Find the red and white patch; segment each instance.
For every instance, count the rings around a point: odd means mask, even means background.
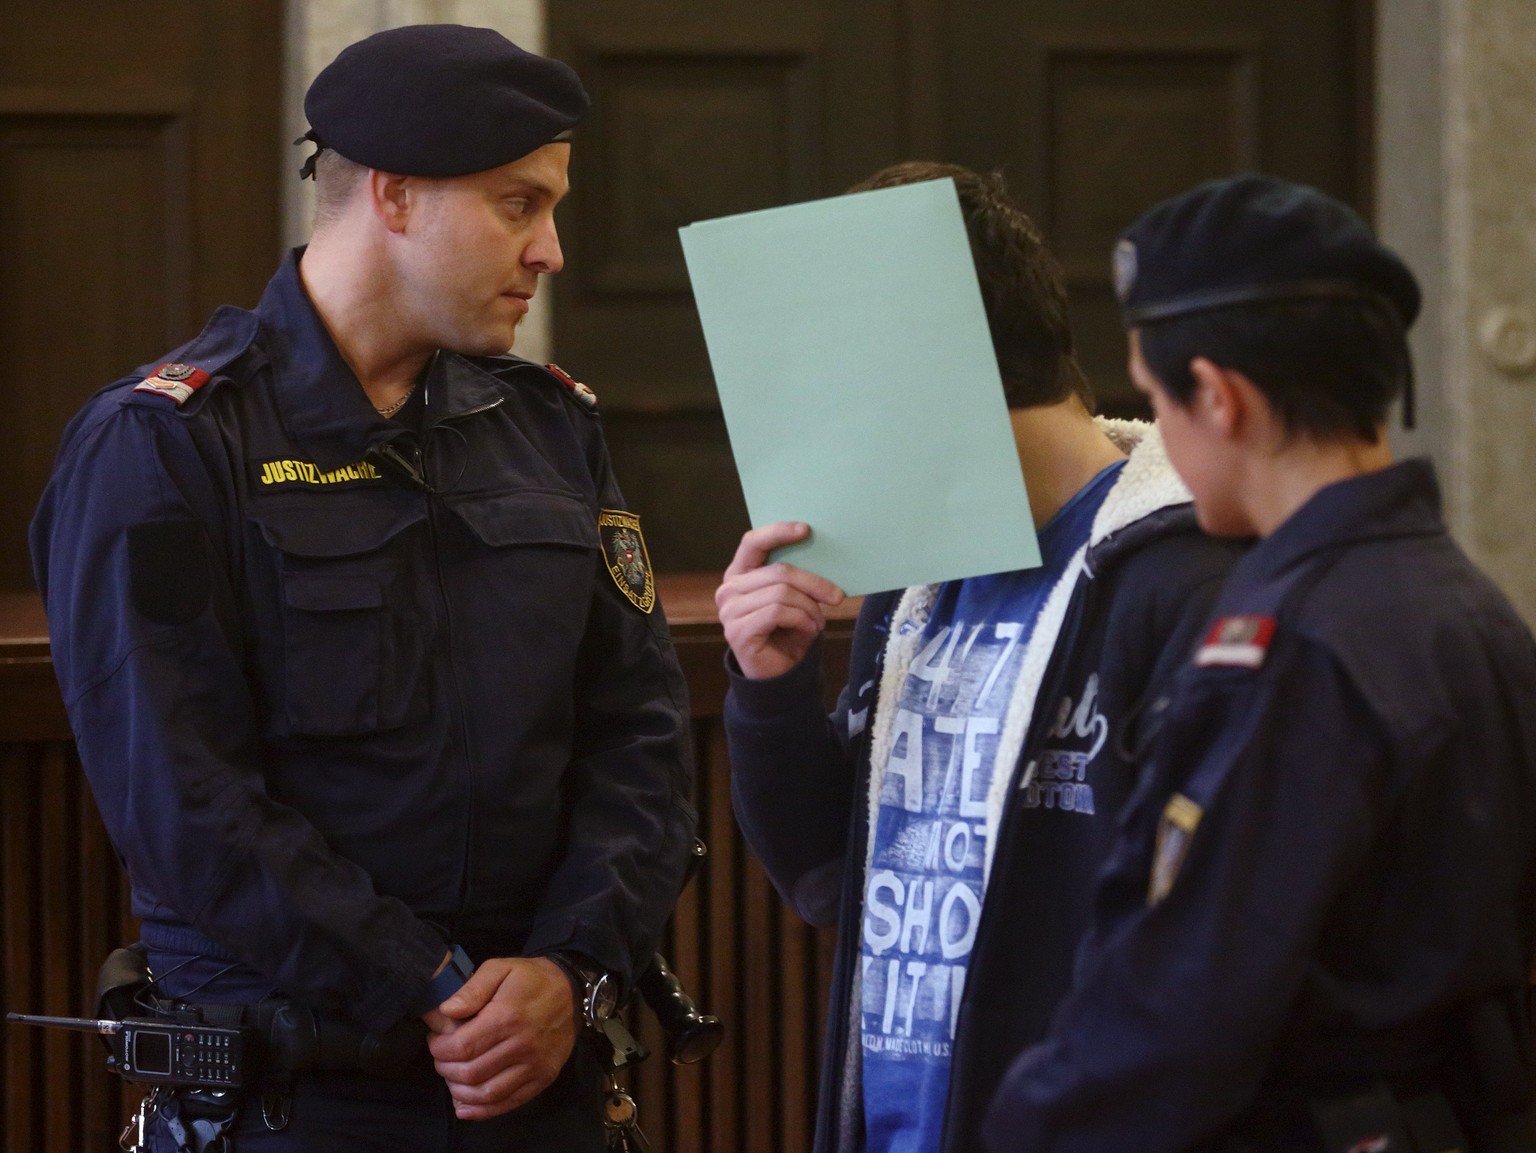
[[[1195,655],[1194,662],[1199,667],[1223,666],[1256,669],[1262,665],[1276,628],[1276,623],[1273,617],[1252,615],[1223,617],[1216,622]]]
[[[134,387],[134,391],[141,391],[169,396],[179,407],[210,379],[210,373],[182,363],[171,362],[163,365],[147,378]]]
[[[567,373],[554,363],[546,364],[547,370],[559,380],[573,395],[579,402],[589,408],[595,409],[598,402],[596,394],[588,386],[575,380]]]

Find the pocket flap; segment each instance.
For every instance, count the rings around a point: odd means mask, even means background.
[[[284,582],[284,596],[288,605],[299,610],[320,612],[377,609],[383,606],[382,590],[378,579],[359,574],[289,573]]]
[[[451,498],[447,501],[453,512],[489,547],[552,545],[597,549],[598,543],[595,515],[585,503],[575,497],[548,491],[519,492]]]
[[[413,500],[347,499],[347,494],[329,494],[322,500],[264,502],[249,514],[268,542],[284,553],[295,556],[319,558],[350,556],[375,551],[407,528],[425,518],[426,510],[421,501]]]

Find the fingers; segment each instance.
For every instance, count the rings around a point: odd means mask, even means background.
[[[552,1079],[520,1078],[510,1071],[494,1085],[472,1088],[449,1085],[456,1116],[462,1120],[474,1121],[487,1120],[511,1111],[531,1101],[551,1083]]]
[[[436,1061],[435,1067],[446,1083],[454,1102],[456,1115],[465,1119],[486,1119],[517,1108],[542,1092],[559,1074],[565,1058],[528,1043],[525,1038],[506,1038],[476,1059],[468,1062]]]
[[[845,598],[841,589],[824,578],[784,562],[765,564],[769,549],[806,537],[809,529],[801,523],[777,522],[746,533],[714,596],[721,622],[729,631],[733,627],[743,641],[781,629],[817,632],[825,625],[824,606],[836,606]]]
[[[755,604],[738,604],[722,616],[722,624],[727,642],[740,661],[744,656],[749,658],[765,648],[784,650],[807,647],[824,629],[827,620],[819,603],[803,598],[786,595],[782,598],[769,598]]]
[[[492,958],[477,968],[464,985],[441,1004],[433,1013],[454,1020],[462,1020],[472,1017],[489,1003],[505,978],[507,971],[505,958]]]
[[[447,1034],[459,1027],[459,1022],[449,1017],[436,1008],[422,1015],[421,1019],[427,1026],[430,1032],[434,1034]]]
[[[444,1017],[456,1016],[468,1005],[478,1003],[480,1007],[455,1022],[451,1031],[434,1031],[428,1039],[429,1050],[454,1099],[457,1116],[481,1120],[513,1109],[535,1096],[556,1077],[570,1055],[575,1041],[575,1014],[570,983],[558,966],[544,958],[494,958],[483,963],[468,984],[440,1007]],[[484,997],[486,984],[493,983],[490,996]]]
[[[744,534],[733,558],[725,573],[727,578],[762,567],[773,549],[805,539],[810,533],[809,526],[801,522],[774,522],[750,530]]]
[[[805,525],[780,522],[747,532],[716,593],[717,611],[728,643],[743,673],[752,680],[779,676],[799,663],[826,624],[825,609],[843,602],[843,591],[827,579],[784,562],[763,565],[767,549],[805,536]]]
[[[814,598],[828,604],[837,604],[845,597],[835,584],[807,571],[783,562],[769,564],[769,556],[774,549],[805,539],[810,535],[810,527],[802,522],[775,522],[749,531],[743,535],[732,561],[723,574],[722,587],[747,591],[780,582],[790,583]]]
[[[552,1049],[562,1048],[561,1064],[575,1039],[575,1011],[570,983],[553,963],[542,958],[492,958],[477,969],[474,979],[440,1007],[444,1015],[459,1018],[452,1031],[436,1032],[427,1040],[435,1060],[456,1064],[471,1063],[511,1041]],[[492,996],[483,1000],[476,1012],[459,1017],[460,1009],[455,1003],[462,996],[466,1005],[480,999],[482,973],[497,981]]]

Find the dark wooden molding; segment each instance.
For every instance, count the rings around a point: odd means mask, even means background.
[[[47,624],[40,599],[33,593],[0,592],[0,744],[72,740],[71,734],[54,675],[48,643]],[[697,718],[720,716],[727,685],[723,662],[726,648],[713,598],[720,577],[714,573],[675,573],[658,575],[658,596],[667,618],[692,696],[692,713]],[[860,600],[854,597],[831,612],[827,635],[830,642],[846,642],[851,636]],[[846,667],[841,657],[835,655],[826,675],[830,686],[839,686]]]
[[[69,741],[71,734],[54,675],[49,649],[46,622],[40,599],[33,593],[0,593],[0,703],[0,744]]]

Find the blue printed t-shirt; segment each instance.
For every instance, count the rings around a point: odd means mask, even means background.
[[[930,1153],[940,1147],[955,1024],[982,904],[987,802],[1002,724],[1040,608],[1077,550],[1089,540],[1093,520],[1123,462],[1102,469],[1039,532],[1042,567],[948,582],[940,588],[918,653],[900,691],[891,748],[872,837],[873,855],[866,883],[861,937],[863,1082],[867,1153]]]

